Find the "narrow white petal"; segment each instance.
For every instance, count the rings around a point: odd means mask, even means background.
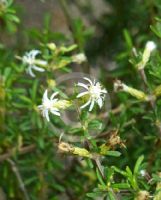
[[[43,105],[39,105],[38,108],[41,109],[43,108]]]
[[[55,115],[60,116],[60,113],[56,111],[52,110],[51,113]]]
[[[54,100],[52,99],[60,92],[56,92],[52,94],[50,98],[50,100]]]
[[[48,110],[45,111],[45,116],[48,122],[49,120],[50,122]]]
[[[93,85],[92,81],[88,78],[86,77],[82,78],[86,80],[92,85]]]
[[[33,58],[35,58],[38,54],[42,53],[38,50],[32,50],[27,54],[30,56]]]
[[[55,108],[51,108],[50,111],[53,112],[54,111],[59,112],[59,109],[58,109],[54,107]]]
[[[42,111],[42,116],[45,117],[46,111],[48,110],[44,109]]]
[[[43,95],[43,101],[49,100],[48,99],[48,93],[47,89],[46,89]]]
[[[42,60],[38,60],[37,62],[38,64],[43,66],[46,65],[47,65],[47,61]]]
[[[103,93],[107,93],[107,91],[108,90],[104,89],[100,91]]]
[[[78,84],[77,85],[82,87],[88,90],[88,86],[83,83],[78,82]]]
[[[33,77],[35,77],[35,75],[32,71],[32,66],[29,66],[27,70],[28,74]]]
[[[37,71],[42,72],[46,71],[45,70],[45,69],[38,67],[35,65],[33,65],[32,68]]]
[[[98,104],[101,109],[103,105],[103,101],[102,98],[99,98],[97,101]]]
[[[80,107],[82,109],[86,107],[91,103],[91,98],[90,100]]]
[[[50,102],[51,100],[53,104],[57,102],[58,100],[58,98],[53,98],[55,99],[50,99]]]
[[[83,92],[77,95],[77,98],[79,98],[89,93],[90,92],[86,91],[84,92]]]
[[[92,101],[90,106],[89,111],[93,111],[92,110],[94,106],[94,101]]]

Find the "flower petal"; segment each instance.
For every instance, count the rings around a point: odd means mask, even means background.
[[[102,89],[101,92],[106,94],[107,92],[107,90],[106,89]]]
[[[46,111],[44,113],[47,120],[48,121],[50,121],[49,116],[48,110],[44,110]]]
[[[88,78],[86,77],[82,78],[86,80],[91,84],[89,85],[93,85],[92,81]]]
[[[41,110],[43,107],[43,105],[38,105],[40,106],[36,106]]]
[[[51,113],[55,115],[60,116],[60,113],[54,110],[51,110]]]
[[[32,57],[30,58],[35,58],[37,55],[41,53],[41,51],[37,50],[30,50],[32,51],[28,52],[28,55]]]
[[[77,98],[79,98],[89,93],[90,92],[86,91],[84,92],[83,92],[77,95]]]
[[[51,95],[50,100],[54,100],[52,99],[60,92],[55,92]]]
[[[59,112],[59,109],[55,107],[50,109],[51,113],[53,111]]]
[[[103,101],[102,98],[99,98],[97,101],[98,104],[101,109],[103,105]]]
[[[82,109],[86,107],[91,103],[91,99],[89,99],[89,101],[85,103],[85,104],[80,107],[80,109]]]
[[[82,87],[88,90],[88,86],[83,83],[78,82],[78,84],[77,85]]]
[[[42,72],[44,72],[46,70],[35,65],[33,65],[32,68],[37,71]]]
[[[42,66],[47,65],[47,61],[41,60],[37,60],[37,64]]]
[[[89,111],[93,111],[92,110],[94,106],[95,101],[93,100],[92,100],[89,110]]]
[[[48,93],[47,89],[46,89],[43,95],[43,102],[47,100],[48,100]]]
[[[30,76],[35,77],[35,75],[32,70],[32,66],[29,66],[27,70],[27,72]]]

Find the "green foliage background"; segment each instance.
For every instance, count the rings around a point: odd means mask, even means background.
[[[161,0],[147,1],[127,0],[104,0],[106,5],[112,7],[111,13],[106,13],[95,19],[91,4],[86,3],[77,5],[83,14],[92,21],[92,26],[86,27],[81,19],[75,18],[70,11],[70,5],[78,3],[71,1],[63,0],[59,1],[66,16],[71,35],[66,35],[50,30],[51,19],[50,14],[44,15],[44,23],[42,29],[32,28],[28,31],[21,22],[24,13],[16,2],[9,0],[7,8],[0,2],[0,33],[6,34],[5,38],[14,38],[14,45],[9,45],[0,39],[0,199],[19,200],[54,200],[67,199],[71,200],[104,199],[139,199],[139,191],[147,191],[154,200],[160,200],[159,186],[161,178],[158,174],[161,168],[161,137],[157,125],[161,120],[161,102],[158,96],[153,109],[149,102],[141,102],[125,92],[113,92],[113,84],[116,79],[120,79],[128,85],[146,93],[153,93],[154,89],[161,84],[161,59],[160,55],[161,21],[160,17],[161,5]],[[52,129],[50,124],[44,120],[37,109],[37,105],[41,104],[41,98],[46,87],[55,92],[54,81],[58,75],[78,70],[91,74],[93,69],[98,72],[99,78],[109,91],[112,107],[108,123],[103,132],[109,135],[93,141],[97,145],[91,149],[99,152],[99,146],[107,143],[111,132],[116,131],[127,148],[123,148],[119,145],[109,151],[112,155],[102,156],[101,160],[104,172],[103,179],[100,172],[90,159],[82,158],[77,155],[60,154],[58,150],[59,136],[58,129],[63,127],[65,132],[70,127],[64,127],[63,123],[53,117],[50,119],[56,130]],[[71,46],[74,42],[78,47],[72,51],[60,53],[54,56],[54,63],[59,69],[49,67],[46,73],[40,74],[33,79],[26,74],[24,64],[15,56],[22,56],[26,51],[37,48],[41,50],[43,59],[50,61],[53,59],[48,47],[51,42],[55,43],[58,48]],[[152,55],[145,69],[148,82],[146,87],[136,68],[136,64],[140,61],[145,44],[149,40],[153,40],[157,45],[157,49]],[[85,52],[89,62],[78,66],[70,62],[73,53]],[[83,129],[71,131],[71,135],[81,134],[84,140]],[[80,141],[73,145],[85,148],[85,144]],[[133,53],[133,46],[137,51],[139,56],[135,57]],[[142,177],[139,172],[144,168],[146,175]],[[113,112],[117,108],[119,112]],[[114,63],[114,68],[110,67]],[[81,117],[85,121],[85,116]],[[145,197],[140,199],[150,199]]]

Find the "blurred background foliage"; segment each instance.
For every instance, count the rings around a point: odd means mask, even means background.
[[[147,170],[148,177],[153,178],[153,184],[149,186],[146,180],[137,180],[140,190],[155,191],[156,183],[159,179],[156,175],[161,166],[161,144],[155,124],[157,119],[161,120],[161,103],[158,98],[154,112],[149,103],[141,103],[126,93],[113,93],[113,82],[118,78],[137,89],[144,90],[144,84],[137,71],[135,65],[138,61],[134,54],[135,46],[140,56],[148,39],[156,42],[158,51],[153,56],[146,69],[149,90],[153,90],[157,86],[161,84],[161,60],[159,56],[161,31],[161,0],[155,0],[103,0],[83,0],[79,1],[67,0],[61,0],[57,1],[51,0],[42,1],[0,0],[0,163],[0,200],[54,200],[67,199],[71,200],[102,199],[113,199],[112,193],[106,198],[106,191],[100,198],[90,192],[97,187],[99,181],[103,186],[99,173],[95,174],[95,169],[81,159],[73,156],[62,156],[57,149],[60,134],[41,118],[36,106],[41,103],[41,97],[45,87],[53,90],[53,80],[61,74],[73,71],[85,72],[93,75],[102,81],[110,93],[112,108],[107,126],[103,132],[110,132],[114,130],[119,130],[119,134],[127,147],[120,150],[122,154],[119,158],[109,157],[103,160],[103,164],[106,168],[107,182],[111,182],[111,177],[115,170],[118,173],[114,179],[119,182],[123,180],[117,168],[124,170],[125,182],[129,182],[131,194],[124,197],[119,196],[118,199],[134,199],[136,188],[131,186],[131,178],[127,179],[131,172],[126,166],[133,170],[138,157],[143,154],[145,161],[136,171],[142,168]],[[39,78],[31,79],[25,72],[25,66],[16,57],[31,49],[40,49],[44,59],[50,59],[48,51],[45,47],[52,41],[59,46],[77,44],[78,48],[74,52],[85,52],[89,62],[81,65],[70,64],[57,71],[52,70],[44,75],[39,74]],[[64,127],[56,119],[51,119],[57,128]],[[71,51],[66,56],[71,57]],[[60,54],[59,61],[63,58]],[[113,169],[112,165],[118,167]],[[129,187],[125,185],[125,190]],[[104,138],[104,142],[108,139]]]

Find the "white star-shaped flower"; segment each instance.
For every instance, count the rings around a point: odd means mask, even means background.
[[[78,97],[76,98],[84,97],[82,96],[88,95],[89,97],[88,101],[83,105],[80,108],[82,109],[88,106],[89,106],[89,111],[92,111],[93,108],[95,103],[98,104],[99,108],[102,108],[104,99],[107,92],[106,89],[104,89],[100,83],[95,80],[93,82],[88,78],[84,77],[83,79],[89,82],[90,83],[86,84],[78,82],[78,84],[77,85],[82,87],[87,90],[83,92],[82,92],[76,96]]]
[[[146,47],[144,48],[148,49],[148,51],[152,52],[155,48],[156,50],[156,46],[155,42],[151,41],[149,41],[146,43]]]
[[[48,96],[48,92],[46,89],[43,95],[42,103],[43,104],[38,106],[38,107],[42,112],[43,117],[44,117],[48,120],[46,121],[50,121],[49,116],[49,112],[50,112],[55,115],[60,116],[60,112],[58,108],[57,108],[55,104],[59,101],[58,100],[57,98],[53,98],[59,93],[57,92],[53,93],[50,98],[49,100]]]
[[[34,75],[33,70],[41,72],[42,72],[46,71],[42,68],[37,66],[38,65],[43,66],[47,65],[47,62],[43,60],[40,60],[36,59],[36,56],[41,53],[39,50],[31,50],[30,52],[26,52],[24,56],[22,58],[23,63],[28,65],[28,68],[26,69],[27,73],[33,77],[35,77],[35,73]]]

